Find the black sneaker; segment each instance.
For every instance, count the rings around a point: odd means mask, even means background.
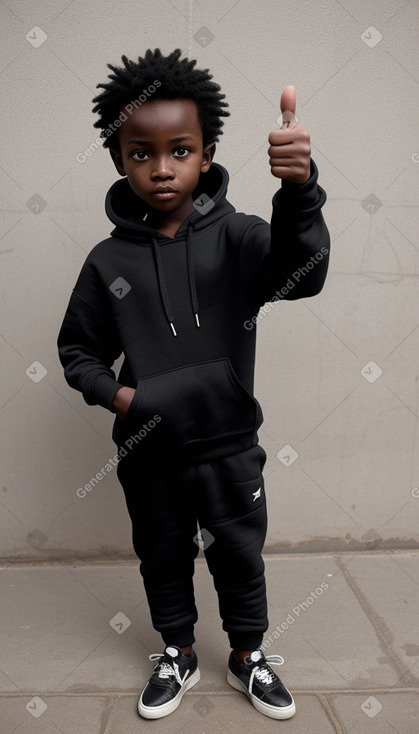
[[[295,714],[295,704],[292,696],[268,663],[281,664],[285,661],[278,655],[273,655],[266,657],[261,649],[257,649],[239,663],[235,660],[233,651],[231,652],[228,665],[227,681],[234,688],[245,693],[249,698],[254,707],[260,712],[273,719],[289,719]]]
[[[138,702],[138,711],[141,716],[150,719],[161,718],[173,712],[179,705],[184,694],[200,680],[200,674],[196,653],[192,650],[189,655],[184,655],[178,646],[170,645],[165,648],[164,653],[149,655],[151,661],[158,660],[151,677],[144,689]]]

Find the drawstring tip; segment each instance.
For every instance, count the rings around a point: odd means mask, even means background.
[[[195,317],[197,326],[199,329],[200,325],[199,318],[198,319],[198,315],[199,314],[195,313]]]
[[[170,324],[174,337],[175,336],[177,336],[176,329],[175,331],[174,325],[171,321]]]

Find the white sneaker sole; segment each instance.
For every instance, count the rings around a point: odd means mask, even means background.
[[[183,686],[175,697],[163,705],[154,707],[145,706],[142,702],[143,694],[147,687],[144,690],[138,702],[138,713],[143,717],[149,719],[157,719],[168,715],[177,709],[177,708],[181,702],[183,695],[200,680],[200,672],[198,667],[195,672],[188,678]]]
[[[294,700],[291,694],[292,702],[290,705],[283,707],[272,706],[263,702],[251,693],[239,678],[237,678],[228,668],[227,677],[227,681],[232,687],[241,692],[245,693],[255,708],[261,713],[273,719],[282,720],[290,718],[295,715],[296,709]]]

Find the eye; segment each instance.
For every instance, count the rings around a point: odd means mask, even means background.
[[[178,158],[183,158],[187,157],[187,156],[190,151],[190,149],[185,147],[177,147],[174,152]]]
[[[147,151],[143,150],[137,150],[132,153],[131,156],[133,158],[136,160],[140,160],[141,161],[146,159],[145,157],[149,155]]]

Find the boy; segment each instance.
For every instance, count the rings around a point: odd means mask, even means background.
[[[259,217],[237,213],[226,197],[228,175],[225,169],[212,161],[228,106],[208,70],[195,69],[196,60],[182,59],[178,48],[165,58],[157,48],[135,62],[122,57],[123,67],[108,66],[113,72],[94,101],[104,142],[121,177],[106,194],[106,213],[115,226],[110,237],[97,245],[87,258],[73,291],[58,339],[59,354],[68,384],[82,392],[87,404],[99,404],[116,414],[112,436],[119,449],[118,476],[123,488],[133,528],[133,546],[138,557],[153,624],[165,643],[164,652],[149,657],[157,663],[137,705],[141,716],[156,719],[175,711],[185,692],[201,679],[193,644],[197,616],[193,584],[194,561],[198,553],[197,522],[202,532],[201,542],[218,597],[220,614],[231,648],[226,679],[235,688],[245,693],[258,711],[274,719],[287,719],[296,712],[293,697],[270,666],[283,660],[278,656],[265,657],[260,647],[268,627],[264,564],[261,554],[266,534],[266,507],[262,470],[267,456],[258,443],[257,431],[264,417],[253,393],[256,315],[264,302],[313,296],[321,290],[328,269],[329,235],[320,210],[327,197],[317,183],[317,169],[310,156],[309,133],[295,121],[295,88],[287,87],[280,100],[288,128],[271,132],[269,153],[272,174],[283,182],[273,199],[271,227]],[[125,358],[117,380],[111,366],[122,352]]]

